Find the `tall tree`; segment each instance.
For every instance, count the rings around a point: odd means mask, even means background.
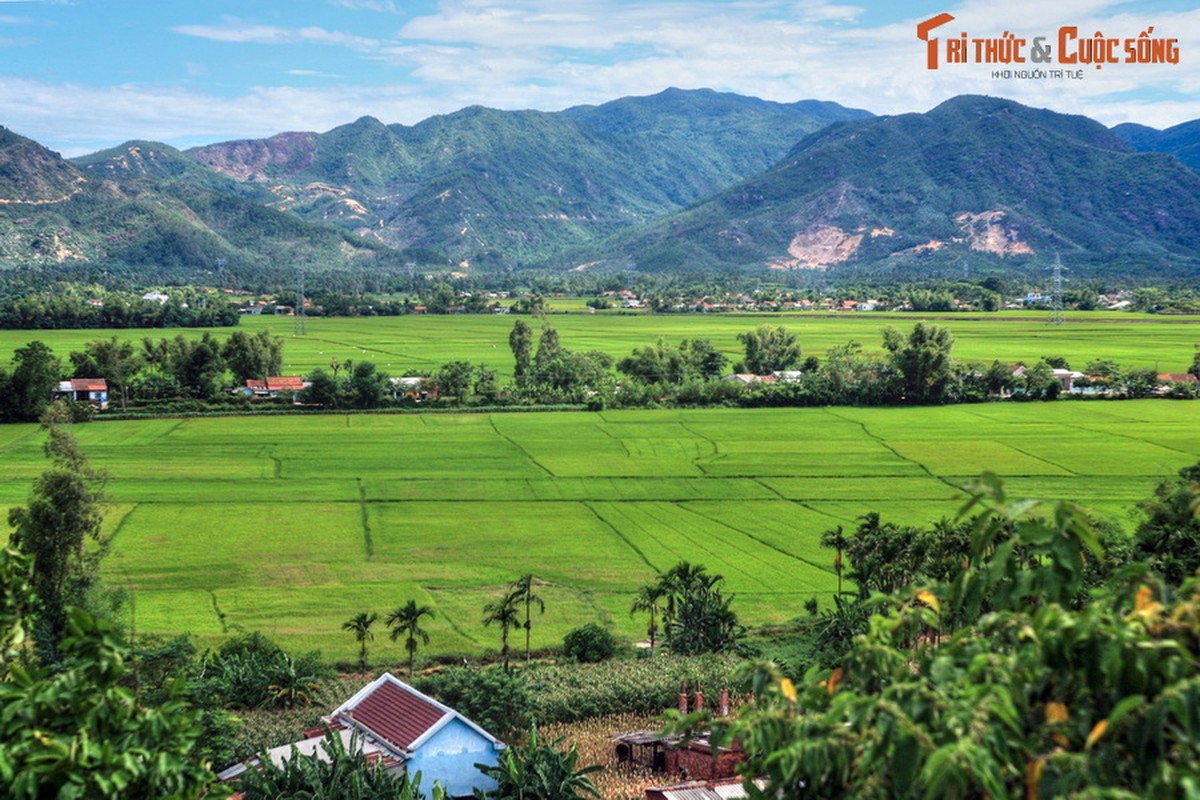
[[[48,436],[43,448],[54,465],[35,480],[26,506],[11,509],[7,520],[14,529],[11,540],[13,547],[31,558],[34,568],[32,584],[41,606],[35,630],[38,649],[43,661],[49,663],[58,661],[59,648],[67,633],[67,606],[85,606],[89,593],[97,580],[100,560],[107,551],[107,540],[102,534],[105,473],[90,466],[85,455],[67,428],[70,412],[60,403],[48,408],[43,421]]]
[[[282,370],[284,340],[280,337],[271,335],[269,331],[263,330],[252,336],[242,331],[235,331],[224,344],[221,352],[229,368],[240,382],[250,379],[264,379],[270,376],[279,375]]]
[[[405,635],[405,647],[409,657],[409,675],[410,681],[414,673],[415,661],[419,638],[424,644],[429,644],[430,636],[421,626],[421,619],[426,618],[432,619],[435,615],[434,610],[429,606],[417,604],[415,600],[409,599],[406,605],[398,607],[391,612],[386,619],[385,624],[391,631],[390,637],[393,642]]]
[[[739,334],[737,338],[745,347],[745,357],[742,368],[747,372],[759,375],[769,374],[774,371],[787,370],[799,362],[801,355],[801,348],[796,336],[782,326],[773,327],[764,325],[754,330]]]
[[[532,331],[529,325],[518,318],[509,336],[509,345],[515,359],[514,378],[518,387],[522,389],[529,380],[532,361],[531,349],[532,343]]]
[[[664,599],[666,592],[663,585],[657,582],[640,587],[631,606],[630,615],[640,612],[647,612],[649,616],[647,631],[650,644],[650,654],[653,655],[658,631],[658,615],[660,611],[659,605]]]
[[[510,652],[509,637],[511,630],[520,624],[519,613],[514,595],[510,592],[502,597],[485,604],[483,622],[484,626],[498,625],[501,632],[501,655],[505,671],[509,670],[509,656]]]
[[[364,674],[367,670],[367,643],[374,640],[374,634],[371,630],[372,625],[380,618],[377,612],[363,612],[359,613],[343,624],[342,629],[353,634],[360,647],[359,657],[360,669]]]
[[[27,421],[37,421],[50,403],[52,394],[61,378],[62,370],[61,362],[43,342],[35,340],[15,350],[13,360],[14,366],[9,378],[9,397],[0,399],[8,408],[7,416],[12,420]]]
[[[951,355],[953,340],[947,328],[918,322],[907,338],[891,326],[883,331],[883,345],[890,355],[891,363],[904,380],[904,399],[910,403],[925,405],[944,403],[948,397],[953,377]]]
[[[526,647],[526,662],[530,661],[531,649],[531,609],[535,604],[539,609],[539,613],[545,614],[545,605],[543,600],[533,592],[533,574],[525,574],[510,586],[510,594],[516,602],[524,607],[524,619],[521,626],[525,629]]]

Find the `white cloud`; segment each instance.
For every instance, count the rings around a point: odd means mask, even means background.
[[[293,28],[263,25],[235,18],[227,18],[219,25],[183,25],[172,27],[173,31],[184,35],[221,42],[281,45],[286,44],[317,44],[341,46],[360,51],[372,51],[379,47],[379,40],[312,26]]]
[[[545,0],[441,0],[434,11],[405,21],[390,37],[382,31],[340,31],[313,25],[282,27],[228,16],[215,24],[178,25],[176,32],[234,46],[319,45],[347,51],[342,77],[302,66],[279,70],[292,77],[337,79],[339,85],[314,88],[254,86],[231,98],[193,91],[148,86],[94,87],[0,79],[0,107],[9,109],[6,125],[75,154],[138,137],[176,142],[264,136],[285,130],[324,130],[366,114],[408,124],[469,105],[550,110],[659,91],[668,86],[717,89],[783,101],[817,97],[880,113],[923,111],[958,93],[990,94],[1073,113],[1083,113],[1109,124],[1131,120],[1162,128],[1200,115],[1200,11],[1164,12],[1147,19],[1118,0],[1008,0],[968,0],[946,7],[962,30],[981,35],[1053,33],[1063,23],[1133,37],[1150,23],[1160,35],[1178,35],[1185,55],[1178,66],[1117,65],[1087,72],[1082,81],[993,79],[991,65],[956,65],[935,71],[925,70],[925,47],[914,35],[918,17],[868,27],[858,6],[820,0],[759,0],[632,3],[619,0],[587,0],[555,5]],[[393,4],[376,0],[329,0],[334,6],[392,12]]]

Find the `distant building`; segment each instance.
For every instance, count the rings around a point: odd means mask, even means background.
[[[308,386],[300,376],[272,376],[264,379],[248,379],[240,392],[257,397],[277,398],[283,392],[298,393]]]
[[[160,304],[164,304],[168,302],[170,298],[168,295],[158,291],[151,291],[146,293],[142,297],[142,299],[149,302],[156,302]]]

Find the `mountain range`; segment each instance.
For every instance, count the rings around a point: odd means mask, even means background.
[[[111,264],[204,271],[220,268],[280,271],[386,267],[413,263],[473,271],[530,267],[704,271],[713,269],[862,271],[892,274],[967,261],[1009,269],[1039,269],[1056,254],[1081,269],[1128,273],[1153,270],[1192,273],[1200,266],[1200,175],[1192,169],[1200,144],[1200,121],[1162,131],[1126,124],[1110,130],[1091,120],[986,97],[960,96],[924,113],[883,117],[825,102],[778,103],[711,91],[669,91],[556,112],[504,111],[473,107],[404,127],[366,117],[324,133],[286,132],[266,139],[226,142],[184,151],[141,140],[70,161],[0,127],[0,262],[6,265]]]

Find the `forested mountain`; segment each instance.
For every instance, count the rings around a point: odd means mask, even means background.
[[[290,210],[311,221],[331,222],[397,247],[426,248],[467,266],[519,266],[539,263],[565,247],[591,241],[679,209],[773,164],[800,138],[833,120],[866,117],[867,113],[817,101],[783,104],[705,90],[689,91],[671,89],[650,97],[625,98],[598,106],[580,106],[563,112],[499,111],[475,106],[409,126],[385,125],[369,116],[325,133],[286,133],[264,140],[221,143],[188,151],[195,159],[225,175],[271,187],[277,207]]]
[[[1166,155],[1136,152],[1103,126],[1087,118],[1034,109],[1006,100],[964,95],[926,112],[833,124],[805,138],[776,166],[685,212],[628,233],[595,249],[593,257],[616,256],[641,269],[666,271],[726,267],[895,271],[970,258],[1018,268],[1039,269],[1059,254],[1075,267],[1131,272],[1170,266],[1180,272],[1195,271],[1200,260],[1200,175]]]
[[[1112,128],[1113,133],[1139,151],[1168,153],[1176,156],[1185,164],[1195,169],[1200,169],[1200,120],[1193,120],[1162,130],[1132,123],[1123,123]]]
[[[325,268],[399,260],[400,256],[376,242],[326,227],[316,226],[265,205],[266,195],[256,187],[247,187],[214,173],[166,145],[138,142],[80,160],[78,167],[37,143],[0,128],[0,264],[7,266],[82,264],[127,266],[157,270],[181,269],[193,272],[218,269],[292,272],[297,268]]]
[[[222,143],[186,151],[140,140],[69,162],[29,140],[0,128],[0,265],[87,263],[202,272],[218,266],[290,275],[298,268],[317,270],[400,268],[412,263],[431,269],[605,268],[675,271],[810,269],[869,274],[934,273],[963,263],[1039,272],[1059,254],[1071,268],[1092,272],[1185,276],[1200,271],[1200,175],[1173,157],[1187,158],[1195,122],[1165,131],[1126,125],[1110,131],[1092,120],[985,97],[957,97],[926,113],[881,117],[816,100],[786,104],[704,90],[670,90],[648,97],[631,97],[559,112],[505,111],[473,107],[404,127],[366,117],[324,133],[282,133],[266,139]]]

